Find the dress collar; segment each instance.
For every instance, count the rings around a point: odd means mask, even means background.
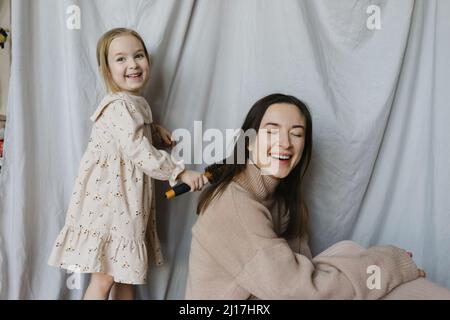
[[[105,107],[116,100],[120,100],[125,101],[132,104],[136,106],[141,106],[140,110],[144,118],[145,123],[152,123],[152,116],[150,107],[144,97],[140,96],[133,95],[122,92],[118,92],[116,93],[111,93],[106,95],[101,101],[99,105],[96,110],[90,118],[94,122],[96,121],[103,111]]]

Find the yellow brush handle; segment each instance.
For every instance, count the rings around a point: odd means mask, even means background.
[[[169,190],[165,193],[166,200],[167,199],[171,199],[177,196],[178,195],[190,190],[190,187],[186,184],[182,183],[182,184],[175,186],[174,188],[181,188],[187,191],[182,191],[181,193],[177,193],[173,188]],[[210,172],[205,172],[204,174],[210,182],[212,179],[212,173]]]
[[[175,191],[172,189],[168,190],[165,194],[165,196],[167,199],[171,199],[175,197],[176,195]]]

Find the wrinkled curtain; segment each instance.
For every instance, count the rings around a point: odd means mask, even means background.
[[[0,297],[8,299],[80,299],[88,283],[88,277],[83,275],[75,282],[70,274],[46,265],[54,241],[63,224],[79,162],[86,146],[92,124],[89,119],[105,92],[95,61],[96,41],[106,30],[120,26],[136,29],[146,42],[153,59],[151,82],[145,93],[152,107],[155,120],[170,129],[184,128],[192,132],[196,142],[202,143],[202,132],[194,132],[194,121],[202,121],[203,130],[239,128],[251,105],[262,96],[276,92],[295,95],[309,105],[313,118],[314,144],[312,162],[304,187],[311,216],[311,244],[315,254],[339,240],[352,239],[363,245],[393,244],[413,252],[416,263],[426,270],[430,279],[450,288],[450,130],[447,123],[450,118],[450,59],[450,2],[443,0],[280,1],[264,0],[195,1],[43,0],[13,0],[12,5],[12,64],[9,95],[4,165],[0,177]],[[198,194],[188,194],[167,202],[163,196],[167,183],[157,182],[157,223],[166,261],[163,266],[150,268],[149,284],[138,288],[138,297],[144,299],[182,299],[184,294],[192,225],[196,220],[195,210]],[[79,25],[74,19],[74,4],[79,10]],[[204,169],[204,163],[190,166],[198,170]]]

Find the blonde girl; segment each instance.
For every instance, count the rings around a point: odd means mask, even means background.
[[[144,42],[138,33],[130,29],[116,28],[105,33],[97,43],[97,58],[99,70],[106,84],[108,93],[103,99],[92,116],[93,126],[87,149],[82,158],[68,210],[65,224],[56,240],[49,259],[50,265],[78,272],[91,274],[91,280],[84,296],[85,299],[107,299],[111,293],[112,299],[134,299],[134,285],[146,283],[148,263],[161,264],[163,259],[156,229],[153,179],[166,180],[173,186],[179,180],[189,185],[192,191],[201,189],[207,180],[201,173],[185,170],[183,162],[175,159],[165,151],[159,150],[152,145],[153,137],[157,136],[168,145],[172,143],[169,131],[153,123],[151,110],[145,98],[141,96],[142,90],[148,81],[150,72],[150,58]]]

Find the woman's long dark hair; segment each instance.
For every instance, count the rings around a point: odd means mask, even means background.
[[[298,164],[293,169],[288,176],[282,179],[275,191],[274,196],[278,199],[282,200],[289,211],[290,220],[287,228],[282,236],[288,239],[304,236],[307,232],[308,228],[308,215],[307,208],[302,195],[301,186],[302,180],[310,163],[312,148],[312,122],[310,113],[306,105],[298,99],[292,96],[277,93],[269,95],[257,101],[249,111],[241,129],[244,133],[251,129],[258,131],[263,117],[269,107],[274,104],[281,103],[287,103],[297,106],[301,113],[304,117],[306,126],[305,131],[305,142],[302,156]],[[201,193],[197,209],[197,214],[201,214],[210,204],[213,200],[221,194],[233,179],[244,170],[249,158],[248,141],[239,141],[246,138],[242,134],[235,145],[231,157],[233,157],[232,161],[223,160],[222,162],[214,164],[205,169],[206,171],[211,172],[213,177],[211,184]],[[243,164],[238,162],[238,146],[243,144],[245,145],[245,163]]]

